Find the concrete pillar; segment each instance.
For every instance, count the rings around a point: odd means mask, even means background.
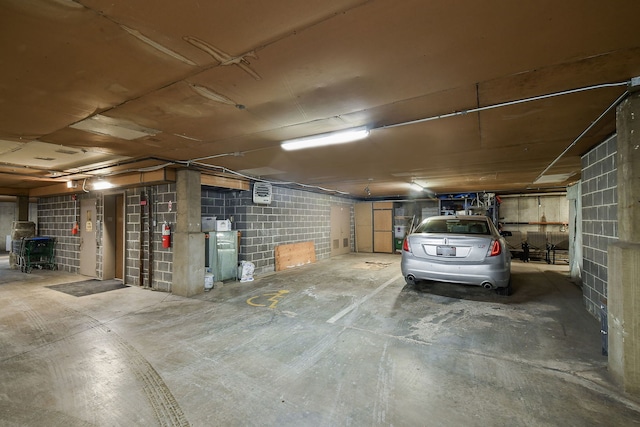
[[[18,221],[29,221],[29,196],[17,196],[17,215]]]
[[[200,172],[189,170],[179,170],[177,174],[176,193],[176,221],[175,230],[173,234],[173,281],[171,287],[172,294],[188,297],[204,292],[205,261],[204,256],[205,237],[201,230],[201,187]]]
[[[615,379],[627,393],[640,395],[640,92],[634,92],[617,108],[617,131],[618,231],[619,241],[609,246],[608,255],[608,323],[609,369]]]

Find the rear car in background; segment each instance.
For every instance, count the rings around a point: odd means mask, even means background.
[[[505,240],[487,216],[438,216],[428,218],[421,222],[415,230],[405,238],[402,252],[401,271],[407,283],[412,284],[422,280],[439,281],[481,286],[487,289],[495,289],[500,295],[509,295],[511,291],[511,256]]]

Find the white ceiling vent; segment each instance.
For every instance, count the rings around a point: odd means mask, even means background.
[[[269,183],[259,182],[255,182],[253,189],[253,202],[257,204],[270,204],[272,199],[272,185]]]

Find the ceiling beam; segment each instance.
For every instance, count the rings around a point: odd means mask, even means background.
[[[4,187],[0,187],[0,194],[4,196],[28,196],[31,190],[27,189],[20,189]]]
[[[146,172],[138,172],[124,175],[116,175],[105,178],[113,185],[113,188],[127,188],[139,186],[152,185],[160,184],[170,182],[175,182],[176,178],[176,174],[174,169],[163,169]],[[84,191],[89,191],[90,185],[88,189],[83,189],[83,180],[77,180],[77,186],[74,188],[67,188],[67,182],[62,182],[44,187],[34,188],[28,193],[32,197],[39,197],[77,193]],[[91,179],[85,180],[91,182]]]
[[[165,183],[176,182],[176,170],[172,168],[164,168],[155,171],[141,172],[126,174],[109,176],[105,177],[113,186],[113,188],[130,188],[139,186],[154,185]],[[86,189],[83,188],[83,180],[76,180],[77,186],[74,188],[68,188],[66,182],[60,182],[52,185],[21,191],[6,188],[4,189],[0,188],[0,193],[18,196],[42,197],[77,193],[91,190],[90,183],[92,179],[87,179]],[[207,175],[202,174],[201,177],[201,185],[217,187],[238,190],[249,190],[250,186],[249,181],[221,176]]]
[[[208,175],[201,174],[201,185],[226,188],[228,189],[245,190],[250,190],[250,185],[248,181],[220,176]]]

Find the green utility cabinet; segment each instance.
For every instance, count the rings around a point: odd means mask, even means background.
[[[238,270],[238,233],[235,231],[212,231],[205,234],[205,267],[207,271],[213,274],[215,281],[222,281],[232,279],[237,280]]]

